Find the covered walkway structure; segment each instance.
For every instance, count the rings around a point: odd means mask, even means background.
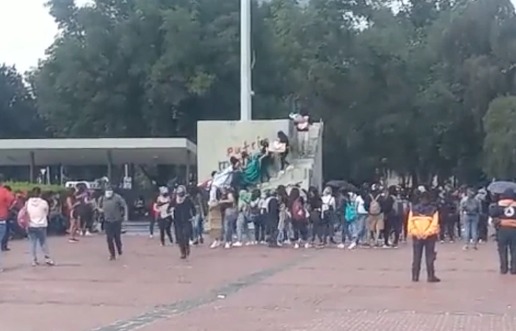
[[[191,167],[196,165],[197,155],[197,145],[185,138],[93,138],[89,139],[0,139],[0,166],[30,166],[30,182],[34,181],[37,167],[42,167],[54,165],[74,166],[107,165],[107,176],[111,178],[112,166],[117,165],[135,164],[140,165],[180,165],[186,167],[186,175],[189,176]]]

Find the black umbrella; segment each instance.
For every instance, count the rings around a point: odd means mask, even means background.
[[[354,185],[344,180],[332,180],[328,182],[327,181],[326,185],[336,189],[340,189],[348,191],[356,191],[357,189]]]
[[[491,193],[496,194],[503,194],[506,190],[510,189],[514,191],[516,194],[516,183],[507,181],[496,181],[491,183],[490,183],[488,187],[487,188]]]

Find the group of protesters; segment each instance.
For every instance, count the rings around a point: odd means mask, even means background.
[[[487,241],[487,207],[489,203],[488,197],[483,195],[486,190],[479,190],[478,194],[472,189],[451,190],[442,188],[428,189],[421,187],[409,193],[406,189],[394,186],[384,188],[377,184],[356,189],[343,189],[326,187],[321,194],[314,186],[305,191],[295,186],[291,187],[278,186],[275,190],[241,190],[237,192],[231,187],[224,187],[217,190],[217,200],[211,200],[208,216],[212,249],[221,245],[227,248],[246,245],[265,244],[275,247],[291,244],[296,248],[303,246],[320,248],[330,245],[345,248],[353,249],[359,246],[372,247],[395,248],[408,237],[408,216],[411,206],[423,192],[427,192],[439,212],[439,239],[443,242],[465,237],[464,249],[477,249],[477,242]]]

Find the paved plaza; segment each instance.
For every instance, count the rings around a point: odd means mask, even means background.
[[[176,247],[160,247],[157,240],[140,237],[125,237],[125,254],[119,261],[108,261],[103,237],[89,237],[76,244],[69,244],[65,238],[50,238],[50,245],[58,265],[52,268],[29,266],[28,242],[20,241],[12,243],[12,251],[4,255],[5,272],[0,275],[0,331],[155,331],[170,330],[193,331],[307,331],[368,330],[397,331],[516,330],[516,276],[502,276],[497,273],[496,251],[492,243],[480,246],[479,251],[462,251],[459,244],[438,245],[437,275],[443,279],[441,284],[410,283],[410,245],[395,249],[363,249],[352,251],[333,249],[316,250],[270,249],[263,247],[249,247],[227,250],[211,250],[205,247],[194,248],[190,261],[180,261]]]

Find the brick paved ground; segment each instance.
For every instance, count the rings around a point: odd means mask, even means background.
[[[516,330],[516,276],[502,276],[497,273],[496,251],[492,244],[484,245],[477,251],[462,252],[459,245],[440,245],[437,264],[439,275],[443,280],[441,284],[413,283],[409,282],[410,248],[405,247],[395,250],[371,250],[343,251],[335,249],[315,250],[270,249],[259,247],[215,251],[204,248],[195,249],[190,262],[179,261],[175,247],[159,247],[156,240],[131,237],[125,238],[127,248],[124,258],[114,263],[107,262],[103,239],[90,237],[73,246],[60,238],[52,239],[51,246],[59,266],[51,268],[27,266],[27,242],[13,243],[14,251],[8,253],[4,262],[8,270],[0,276],[0,331],[93,331],[153,331],[170,330],[193,331],[296,331],[373,330],[392,331]]]

